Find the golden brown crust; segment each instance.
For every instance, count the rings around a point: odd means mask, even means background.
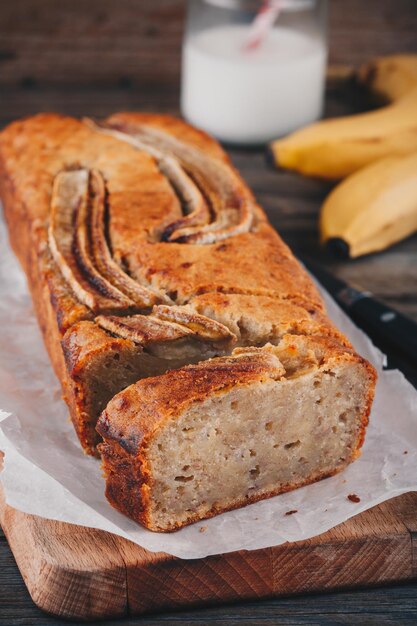
[[[162,375],[141,380],[127,388],[112,399],[101,415],[97,424],[97,431],[107,441],[114,440],[132,454],[137,454],[140,447],[146,445],[146,441],[172,416],[180,413],[191,405],[228,388],[269,379],[278,379],[284,375],[288,377],[301,375],[306,371],[325,362],[331,364],[339,360],[361,363],[367,370],[370,377],[375,381],[375,372],[373,367],[348,347],[343,347],[334,339],[323,337],[309,337],[286,335],[278,346],[268,346],[261,348],[236,348],[230,357],[216,358],[169,372]],[[372,397],[366,405],[371,405]]]
[[[188,308],[224,324],[236,335],[241,345],[262,345],[269,342],[275,343],[285,334],[316,335],[329,336],[335,338],[343,345],[350,346],[349,342],[332,323],[320,307],[298,295],[293,295],[278,297],[260,295],[207,293],[194,297],[189,303]]]
[[[179,413],[195,402],[200,402],[209,396],[230,387],[244,385],[258,380],[277,379],[285,375],[289,376],[300,375],[323,362],[333,363],[338,359],[349,360],[363,364],[374,381],[375,369],[351,349],[342,347],[337,341],[324,337],[302,337],[286,335],[278,347],[272,346],[261,348],[236,348],[230,357],[216,358],[169,372],[160,376],[143,379],[132,385],[113,398],[101,415],[97,424],[97,430],[106,441],[114,440],[134,455],[153,433],[155,428],[159,428],[172,416]],[[286,364],[291,360],[291,370]]]
[[[48,223],[52,189],[55,177],[64,169],[82,166],[100,171],[107,182],[110,206],[109,234],[114,257],[128,266],[131,273],[140,283],[161,290],[181,304],[196,295],[209,292],[261,294],[278,296],[299,294],[320,307],[321,299],[312,283],[283,242],[269,224],[259,207],[254,207],[258,220],[253,230],[212,245],[187,245],[159,241],[160,234],[168,225],[182,216],[178,200],[169,183],[157,168],[153,159],[146,153],[113,138],[94,132],[84,124],[71,118],[45,114],[12,124],[0,136],[0,150],[4,166],[4,175],[14,187],[13,204],[17,196],[25,214],[19,216],[33,226],[35,220],[43,231]],[[241,192],[247,189],[240,177],[236,175]],[[135,120],[149,120],[150,116],[134,115]],[[15,222],[20,219],[14,208],[10,207]],[[206,139],[198,133],[199,145]],[[43,246],[47,240],[44,232],[41,237]],[[206,140],[213,150],[214,140]],[[172,119],[168,125],[171,130],[175,124]],[[178,122],[180,129],[185,125]]]
[[[106,120],[104,128],[117,129],[118,135],[106,134],[93,124],[54,114],[44,114],[13,123],[0,134],[0,189],[13,248],[25,270],[44,338],[84,451],[94,455],[101,435],[106,441],[100,446],[107,476],[107,496],[114,506],[152,529],[149,513],[149,473],[146,466],[146,446],[156,430],[186,407],[232,387],[273,378],[296,376],[323,361],[351,360],[366,367],[371,382],[352,460],[362,446],[373,394],[374,370],[351,350],[349,342],[328,320],[317,288],[267,221],[266,216],[218,143],[207,135],[174,118],[162,115],[119,113]],[[175,367],[175,352],[164,363],[154,346],[168,347],[189,340],[199,359],[215,354],[227,354],[237,345],[232,357],[218,358],[140,381],[114,398],[103,413],[95,432],[96,418],[111,396],[137,378]],[[300,486],[287,484],[270,493],[243,499],[232,508]],[[110,382],[105,389],[101,376],[104,371]],[[280,346],[257,349],[269,341]],[[303,484],[322,478],[318,473]],[[207,517],[222,511],[213,507]]]
[[[256,349],[244,349],[239,355],[217,358],[169,372],[163,375],[144,379],[126,389],[112,400],[100,417],[97,426],[98,433],[106,440],[115,439],[123,447],[132,453],[136,452],[141,442],[151,436],[155,427],[160,428],[162,423],[194,402],[200,402],[210,395],[231,387],[245,385],[249,382],[265,380],[281,376],[286,372],[274,354],[267,351],[260,352]]]
[[[231,165],[231,161],[218,142],[211,136],[205,132],[190,125],[178,118],[167,114],[127,112],[119,112],[110,116],[106,121],[113,124],[145,124],[154,127],[159,130],[163,130],[182,142],[198,148],[213,157],[221,160]]]
[[[168,293],[174,293],[176,302],[180,304],[188,301],[190,297],[207,292],[240,293],[281,296],[286,295],[302,295],[311,302],[320,306],[322,301],[312,282],[273,228],[269,224],[263,211],[255,202],[247,187],[217,143],[206,135],[170,118],[161,128],[169,129],[177,139],[203,150],[211,155],[231,172],[235,202],[249,194],[254,215],[253,227],[248,231],[208,245],[193,245],[192,241],[187,245],[173,241],[169,246],[160,241],[154,241],[150,246],[147,241],[139,247],[134,245],[142,229],[133,227],[134,215],[128,208],[112,222],[111,235],[113,249],[116,256],[123,256],[136,277]],[[130,134],[149,124],[151,117],[147,114],[124,113],[111,116],[108,121]],[[160,117],[156,116],[151,125],[155,128],[159,128]],[[191,142],[196,133],[199,138],[195,145]],[[256,258],[256,269],[253,262]]]
[[[318,337],[304,337],[286,336],[279,347],[270,346],[258,349],[243,348],[235,350],[231,357],[215,359],[177,370],[161,376],[140,381],[129,387],[112,399],[99,419],[97,429],[105,441],[99,446],[106,480],[106,495],[111,504],[123,513],[154,531],[174,531],[185,524],[173,522],[170,528],[155,526],[150,515],[150,494],[153,478],[148,470],[147,449],[155,434],[172,420],[175,428],[175,420],[190,406],[229,389],[268,379],[279,380],[284,377],[300,376],[307,371],[321,367],[330,369],[341,362],[352,362],[363,366],[368,380],[364,402],[364,409],[360,415],[356,439],[343,464],[329,471],[316,472],[301,482],[282,485],[266,493],[250,495],[234,501],[230,506],[215,506],[203,516],[197,511],[186,520],[188,524],[309,484],[335,474],[359,456],[363,442],[374,395],[376,373],[371,365],[348,348],[343,348],[333,339]],[[291,369],[285,364],[291,361]]]
[[[139,149],[122,138],[105,135],[90,124],[57,114],[43,114],[13,123],[0,134],[1,191],[12,245],[26,272],[47,347],[63,389],[77,433],[85,450],[91,453],[97,443],[86,375],[93,361],[131,354],[134,359],[149,345],[167,345],[174,334],[202,342],[202,354],[227,354],[234,345],[260,344],[277,340],[286,332],[331,335],[346,344],[346,339],[327,321],[319,292],[272,227],[219,144],[207,135],[174,118],[159,115],[122,113],[112,116],[106,123],[134,133],[145,128],[146,149]],[[182,180],[193,184],[208,209],[194,216],[194,227],[202,228],[212,243],[195,243],[196,232],[191,233],[182,204],[185,200],[152,152],[156,146],[175,146],[166,158]],[[82,202],[70,202],[59,182],[81,181]],[[156,317],[152,332],[144,330],[144,316]],[[108,313],[115,308],[129,318],[112,320]],[[174,241],[168,240],[180,223],[183,236]],[[242,331],[248,319],[252,328],[249,340]],[[236,316],[238,307],[247,320],[239,326]],[[200,163],[200,169],[190,171],[190,157]],[[212,174],[204,181],[204,165]],[[66,263],[75,270],[72,277],[65,268]],[[51,207],[56,209],[51,220]],[[212,349],[204,351],[204,343]]]

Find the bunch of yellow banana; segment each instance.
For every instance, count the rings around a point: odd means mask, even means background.
[[[384,57],[379,57],[360,67],[357,73],[358,82],[363,85],[376,95],[382,100],[388,102],[393,102],[405,96],[417,86],[417,55],[411,54],[409,55],[395,55]]]
[[[347,256],[356,257],[374,251],[379,251],[398,241],[417,230],[417,152],[405,157],[386,157],[375,162],[356,172],[339,184],[330,194],[323,205],[320,218],[320,229],[322,241],[327,242],[329,247]]]
[[[324,243],[329,242],[334,249],[353,257],[383,249],[417,230],[417,55],[398,55],[376,59],[361,68],[357,73],[358,80],[381,98],[389,102],[387,106],[374,111],[342,118],[326,120],[313,124],[271,144],[272,153],[277,166],[297,171],[303,174],[330,179],[348,178],[336,187],[323,205],[320,222],[321,239]]]

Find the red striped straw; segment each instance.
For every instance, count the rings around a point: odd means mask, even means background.
[[[242,49],[247,52],[258,49],[272,28],[280,13],[282,6],[282,0],[265,0],[255,17],[252,23],[246,40]]]

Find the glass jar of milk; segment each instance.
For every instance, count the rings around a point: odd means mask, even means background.
[[[319,118],[322,114],[327,50],[327,0],[274,0],[268,3],[255,0],[189,0],[187,23],[183,46],[181,104],[183,116],[191,123],[207,131],[226,143],[246,145],[257,145],[286,134]],[[268,28],[259,23],[259,11],[271,10],[271,5],[276,7]],[[261,34],[256,45],[252,45],[254,32],[253,21],[257,15]]]

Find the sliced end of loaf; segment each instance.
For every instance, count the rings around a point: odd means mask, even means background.
[[[87,453],[96,454],[96,446],[101,439],[95,429],[98,417],[112,397],[123,389],[140,379],[161,374],[173,369],[227,352],[227,346],[201,341],[181,339],[164,344],[164,350],[158,345],[146,347],[127,339],[112,336],[92,321],[81,321],[70,328],[63,337],[62,345],[67,367],[71,377],[66,395],[71,408],[71,417],[80,440]],[[74,395],[77,402],[70,402]]]
[[[100,419],[98,429],[105,441],[101,448],[107,483],[107,497],[116,508],[155,531],[171,531],[198,520],[299,487],[340,471],[358,456],[363,440],[373,395],[375,372],[369,364],[349,350],[328,339],[286,336],[279,346],[269,346],[259,349],[237,349],[230,358],[218,358],[133,385],[112,400]]]

